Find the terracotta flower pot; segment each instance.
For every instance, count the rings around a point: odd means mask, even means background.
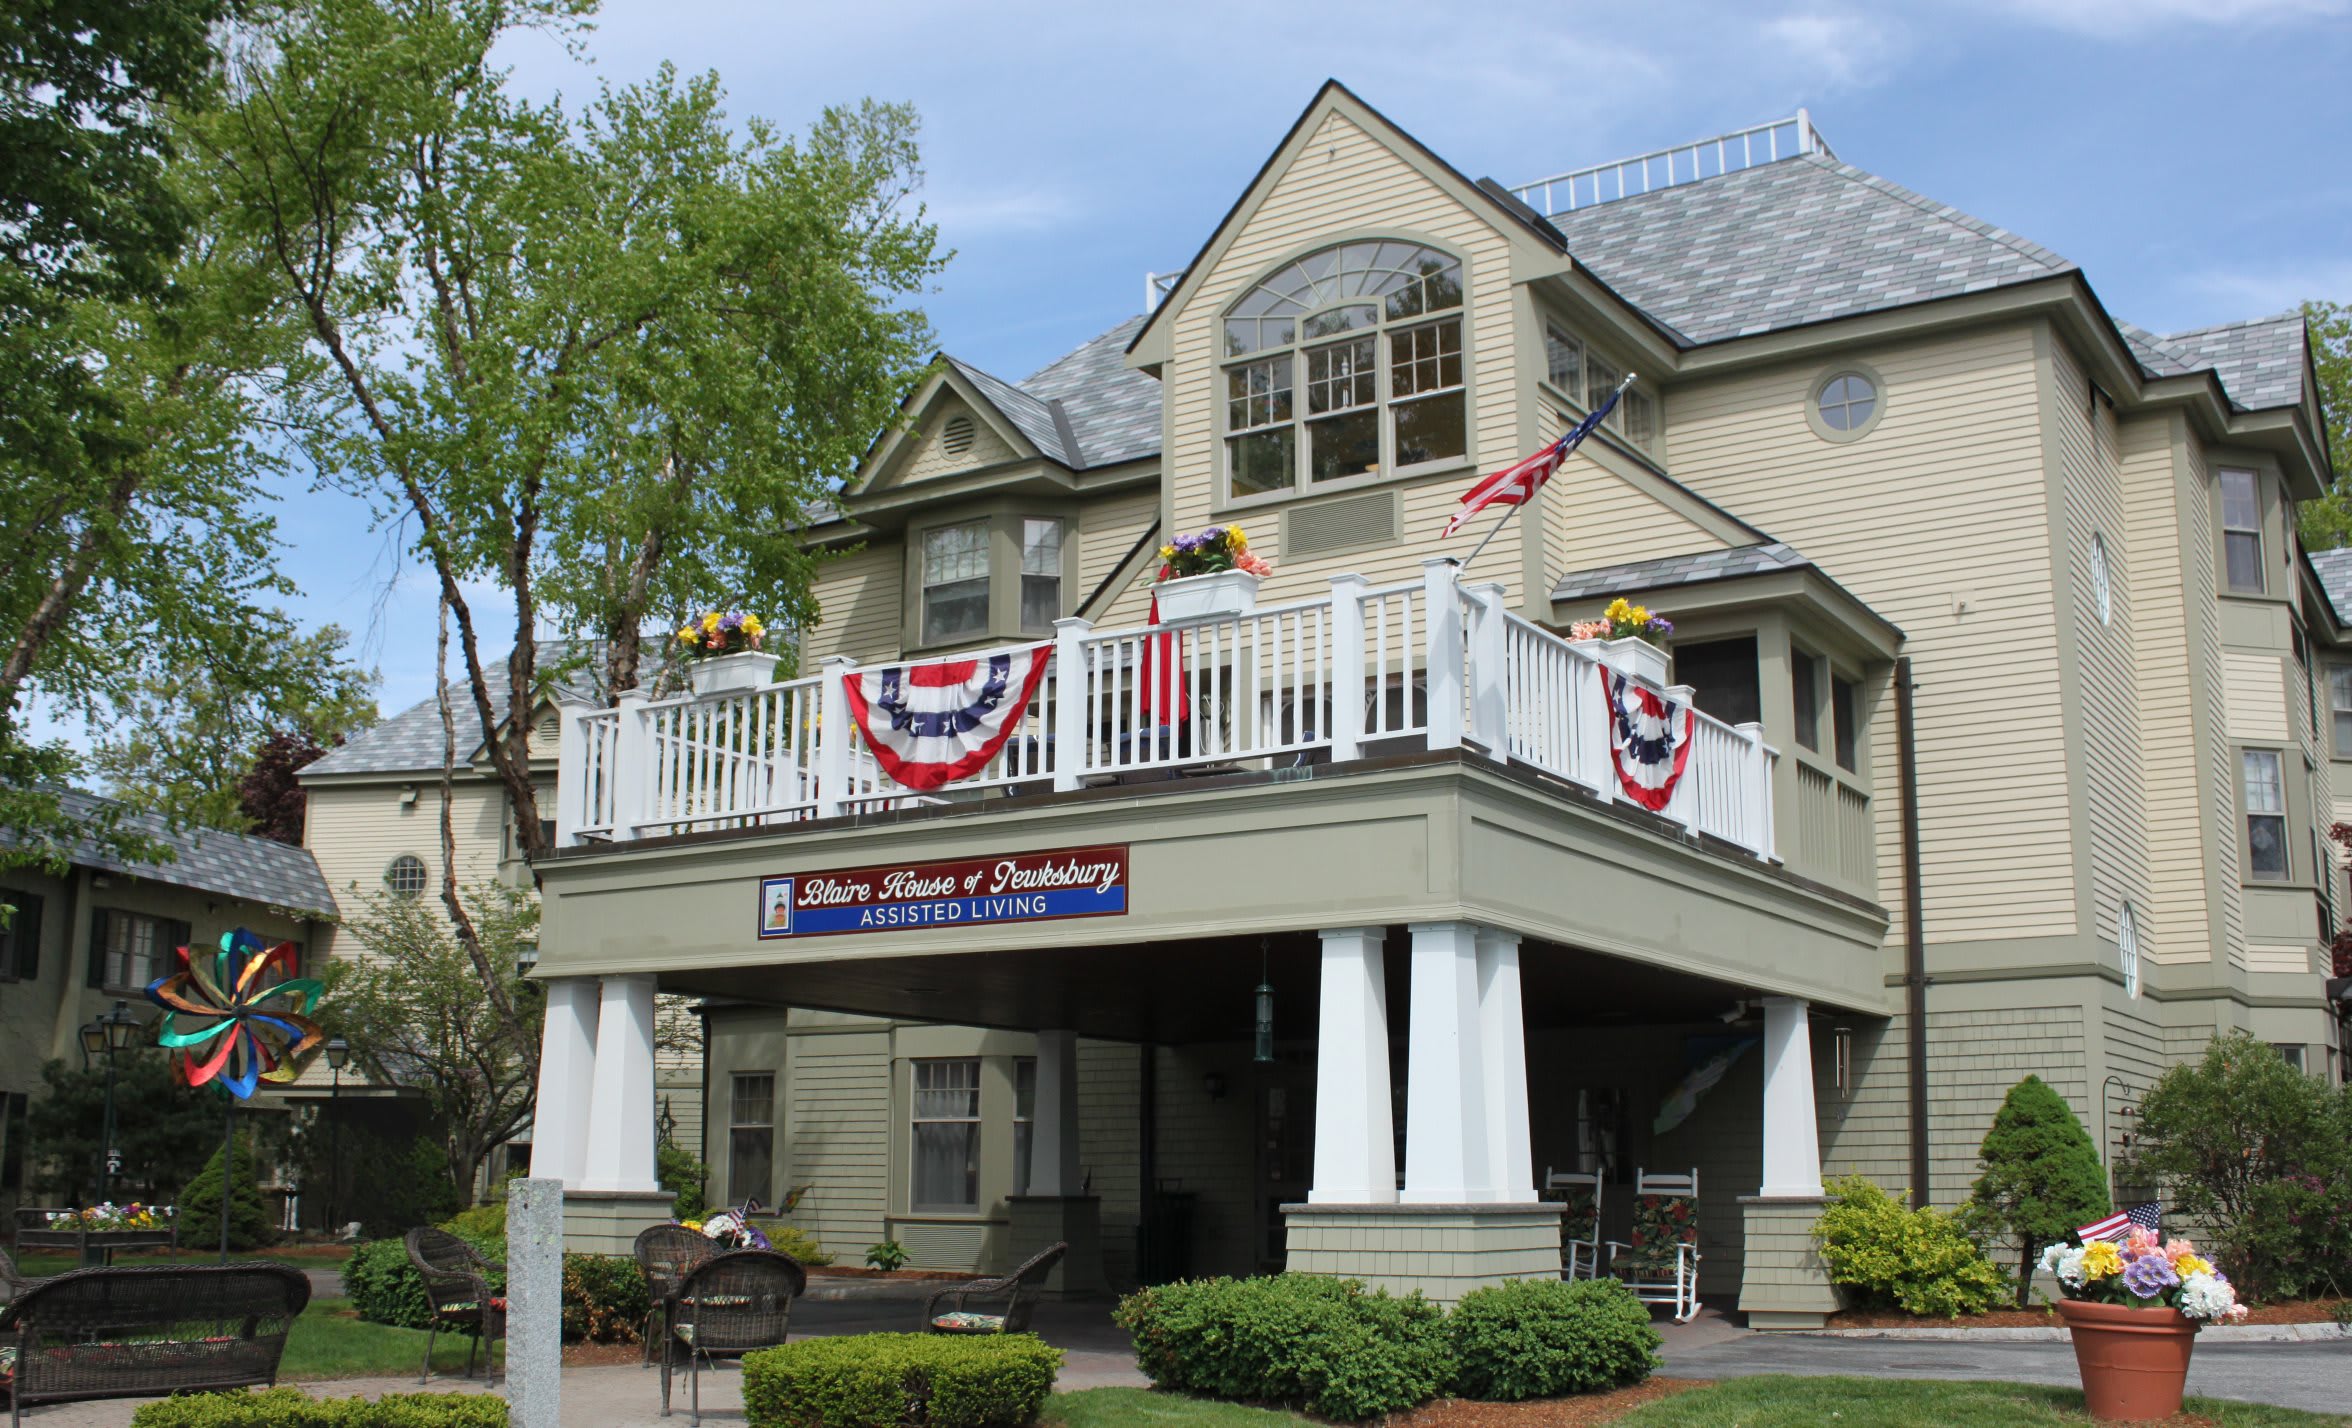
[[[2090,1417],[2096,1420],[2127,1421],[2169,1418],[2181,1413],[2185,1379],[2199,1325],[2172,1308],[2137,1308],[2121,1305],[2062,1298],[2055,1306],[2070,1330]]]

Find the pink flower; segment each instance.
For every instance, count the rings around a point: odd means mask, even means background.
[[[2135,1226],[2127,1234],[2123,1247],[2126,1258],[2135,1258],[2156,1250],[2159,1244],[2157,1233],[2144,1227]]]
[[[2195,1254],[2194,1246],[2189,1240],[2176,1238],[2166,1242],[2162,1249],[2167,1259],[2176,1259],[2182,1256]]]

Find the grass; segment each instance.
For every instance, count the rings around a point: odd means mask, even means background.
[[[350,1257],[351,1245],[284,1247],[246,1252],[230,1251],[231,1262],[275,1262],[306,1270],[339,1270]],[[134,1267],[215,1263],[219,1258],[218,1249],[184,1246],[178,1250],[117,1253],[113,1262],[117,1267]],[[59,1274],[82,1266],[78,1256],[71,1252],[40,1252],[26,1255],[17,1261],[20,1273],[35,1277]]]
[[[362,1321],[353,1314],[349,1300],[340,1298],[314,1299],[292,1328],[281,1364],[282,1379],[308,1381],[417,1374],[422,1361],[427,1332]],[[464,1336],[444,1333],[434,1341],[434,1370],[455,1375],[464,1368],[468,1341]],[[476,1373],[482,1372],[477,1354]]]
[[[1154,1424],[1169,1428],[1305,1428],[1311,1421],[1283,1412],[1132,1388],[1103,1388],[1053,1394],[1039,1422],[1039,1428],[1144,1428]]]

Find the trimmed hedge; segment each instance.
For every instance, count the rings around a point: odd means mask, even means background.
[[[394,1394],[371,1402],[365,1398],[313,1399],[295,1387],[280,1387],[262,1391],[193,1394],[142,1404],[131,1419],[132,1428],[508,1428],[508,1406],[502,1398],[487,1394]]]
[[[567,1338],[614,1343],[637,1342],[651,1305],[642,1270],[628,1257],[565,1253],[562,1260],[563,1329]],[[369,1241],[357,1247],[341,1273],[345,1291],[362,1320],[421,1330],[431,1324],[430,1306],[424,1288],[399,1239]],[[446,1226],[494,1262],[504,1258],[504,1241],[465,1231],[455,1220]],[[504,1293],[504,1273],[493,1271],[486,1275],[492,1294]]]
[[[754,1428],[1018,1428],[1031,1422],[1045,1405],[1062,1362],[1062,1353],[1029,1333],[967,1338],[915,1334],[876,1333],[812,1339],[750,1354],[743,1359],[742,1386],[747,1418]]]
[[[1286,1273],[1270,1277],[1183,1282],[1145,1288],[1121,1300],[1114,1317],[1134,1338],[1139,1367],[1160,1388],[1240,1401],[1281,1404],[1331,1419],[1361,1420],[1410,1409],[1443,1393],[1453,1376],[1453,1358],[1440,1309],[1415,1293],[1401,1298],[1365,1290],[1358,1281]]]
[[[1454,1382],[1457,1395],[1488,1401],[1516,1401],[1598,1391],[1641,1382],[1659,1367],[1660,1335],[1651,1323],[1648,1307],[1616,1280],[1564,1281],[1550,1279],[1519,1281],[1477,1289],[1463,1297],[1446,1323],[1457,1365]]]
[[[399,1327],[422,1329],[431,1326],[431,1308],[421,1280],[407,1256],[404,1243],[397,1238],[368,1241],[357,1246],[342,1270],[342,1284],[360,1318]],[[504,1241],[459,1231],[459,1235],[493,1262],[504,1260]],[[494,1271],[487,1276],[493,1294],[504,1293],[504,1276]]]

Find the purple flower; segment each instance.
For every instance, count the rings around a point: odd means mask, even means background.
[[[721,629],[732,631],[741,628],[743,616],[739,613],[729,613],[721,619]]]
[[[2144,1254],[2127,1265],[2122,1276],[2125,1287],[2138,1297],[2144,1299],[2155,1299],[2168,1289],[2178,1285],[2180,1278],[2166,1258],[2160,1254]]]

